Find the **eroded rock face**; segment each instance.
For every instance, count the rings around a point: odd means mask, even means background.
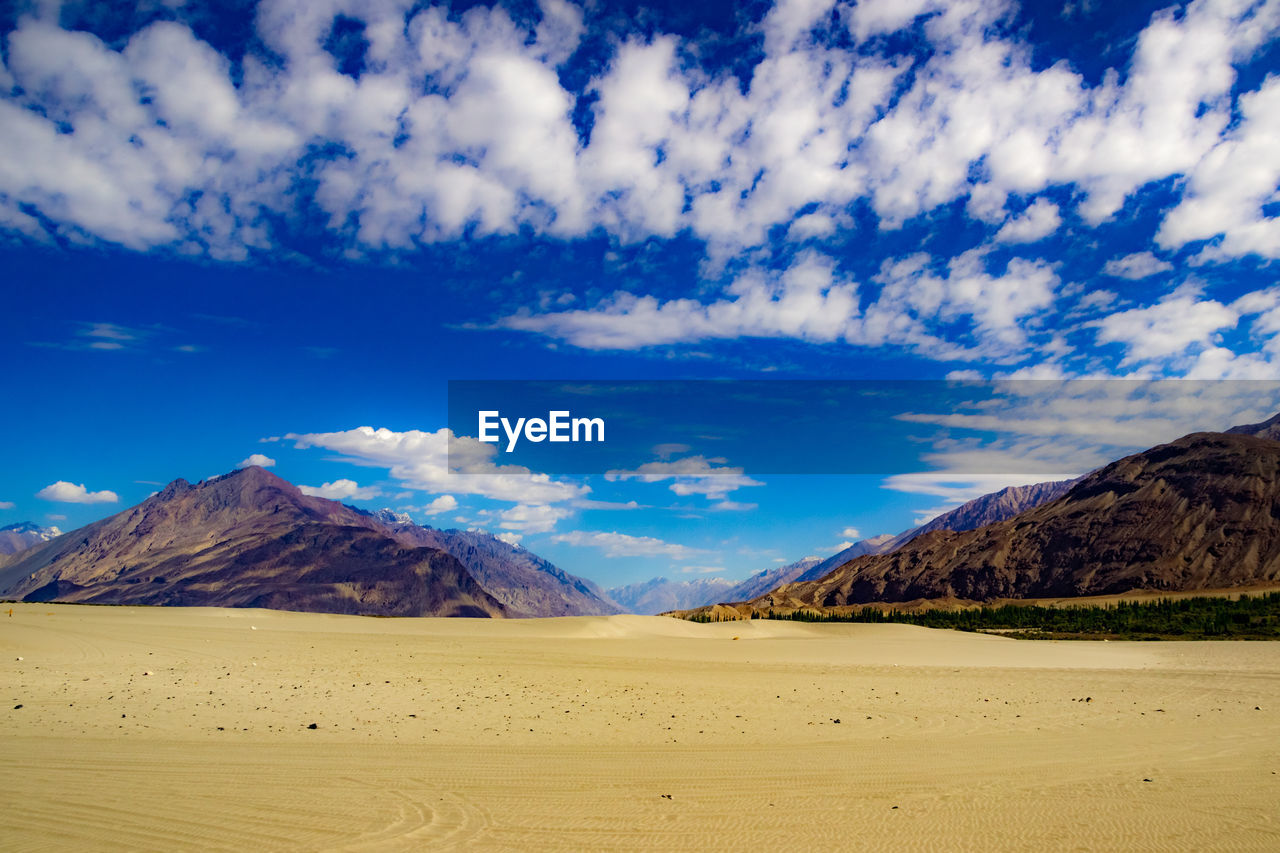
[[[251,467],[193,485],[180,479],[137,506],[30,549],[0,570],[0,590],[10,597],[117,604],[254,607],[323,612],[408,616],[442,615],[503,616],[505,611],[456,558],[442,550],[401,542],[375,518],[332,501],[303,495],[295,486],[258,467]]]
[[[1237,587],[1280,580],[1280,442],[1245,434],[1197,433],[1119,460],[1081,479],[1061,498],[972,531],[935,530],[921,535],[892,553],[861,557],[843,564],[819,580],[783,586],[751,602],[758,607],[803,605],[825,607],[880,601],[898,602],[942,598],[978,600],[1111,594],[1133,589],[1190,590]]]

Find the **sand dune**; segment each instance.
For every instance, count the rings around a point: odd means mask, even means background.
[[[263,611],[13,605],[13,617],[0,615],[0,662],[7,704],[0,711],[0,784],[9,794],[0,846],[15,849],[663,849],[1278,849],[1280,837],[1280,643],[1034,643],[895,625],[819,625],[773,622],[698,625],[657,617],[618,616],[530,620],[381,619]]]

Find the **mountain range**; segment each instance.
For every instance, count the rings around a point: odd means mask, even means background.
[[[859,556],[891,553],[922,534],[937,530],[965,531],[1009,518],[1021,512],[1048,502],[1064,494],[1077,480],[1066,480],[1010,487],[971,500],[920,525],[895,535],[885,534],[858,541],[828,558],[808,557],[788,565],[759,572],[742,581],[713,578],[679,582],[660,577],[648,581],[608,590],[609,597],[630,611],[640,613],[658,613],[696,608],[717,603],[747,601],[785,584],[817,580]]]
[[[573,577],[523,550],[484,534],[436,530],[378,516],[330,500],[304,495],[297,487],[257,466],[195,484],[179,479],[135,507],[12,555],[0,568],[0,594],[13,598],[124,604],[251,607],[383,615],[530,616],[617,612],[587,581]],[[492,591],[476,578],[477,573],[489,579]]]
[[[1118,593],[1136,589],[1181,591],[1232,588],[1280,581],[1280,442],[1237,431],[1230,433],[1196,433],[1112,463],[1076,481],[1060,498],[968,532],[937,529],[923,533],[891,553],[854,558],[819,579],[784,585],[749,602],[754,609],[811,607],[828,608],[875,602],[910,602],[922,599],[958,599],[984,601],[1005,598],[1067,597]]]
[[[685,581],[673,581],[661,576],[647,581],[608,589],[609,598],[631,613],[656,614],[672,610],[688,609],[723,601],[739,601],[754,597],[778,586],[795,580],[823,560],[819,557],[811,556],[786,565],[760,571],[741,581],[715,577],[697,578]]]
[[[868,603],[1082,596],[1133,590],[1204,590],[1280,583],[1280,421],[1280,416],[1218,433],[1196,433],[1121,459],[1076,480],[1012,487],[979,498],[901,534],[864,540],[825,560],[813,557],[759,572],[739,582],[710,577],[677,582],[661,578],[604,592],[590,581],[569,574],[529,551],[481,531],[444,530],[418,525],[391,510],[369,512],[304,493],[262,468],[250,467],[194,484],[178,479],[136,506],[67,534],[25,522],[0,529],[0,594],[11,598],[126,604],[253,607],[381,615],[519,617],[587,615],[684,610],[718,602],[747,602],[754,610],[845,607]]]

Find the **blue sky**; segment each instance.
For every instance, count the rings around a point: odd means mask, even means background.
[[[837,546],[855,536],[897,531],[967,497],[1040,474],[1069,475],[1130,449],[1272,413],[1278,401],[1256,386],[1160,396],[1118,410],[1094,398],[1085,410],[1123,426],[1071,431],[1068,400],[1035,409],[1013,394],[1002,418],[961,421],[920,401],[918,466],[897,476],[698,478],[696,464],[664,479],[521,475],[453,480],[438,473],[449,379],[885,379],[1122,377],[1280,380],[1280,2],[1106,3],[894,2],[433,4],[366,2],[12,3],[3,7],[0,79],[0,349],[10,382],[0,433],[8,452],[0,476],[0,524],[26,519],[74,527],[130,505],[173,477],[206,478],[262,453],[286,479],[359,505],[404,507],[426,524],[487,527],[603,584],[716,570],[730,577]]]

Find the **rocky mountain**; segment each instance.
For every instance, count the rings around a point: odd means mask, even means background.
[[[401,542],[376,519],[333,501],[303,495],[295,486],[256,466],[195,484],[179,479],[137,506],[27,550],[0,570],[0,594],[15,598],[122,604],[246,607],[401,616],[505,616],[507,610],[478,583],[456,557],[440,549]]]
[[[20,522],[0,528],[0,555],[15,554],[37,544],[48,541],[61,535],[62,531],[56,526],[43,527],[30,522]]]
[[[402,543],[444,550],[459,559],[485,590],[505,606],[510,616],[532,617],[615,614],[623,611],[600,588],[590,581],[570,574],[519,545],[512,545],[484,532],[452,529],[444,530],[414,524],[408,516],[383,509],[371,515]]]
[[[1131,589],[1192,590],[1235,587],[1280,581],[1280,442],[1243,434],[1197,433],[1114,462],[1078,480],[1061,498],[971,531],[934,530],[920,535],[891,553],[858,557],[818,580],[785,585],[750,602],[756,608],[807,606],[830,607],[877,601],[892,602],[948,598],[987,601],[999,598],[1057,597],[1120,593]]]
[[[722,578],[698,578],[687,581],[672,581],[662,576],[647,581],[609,589],[608,596],[627,612],[650,615],[677,609],[687,609],[718,601],[728,601],[727,593],[736,585],[732,581]]]

